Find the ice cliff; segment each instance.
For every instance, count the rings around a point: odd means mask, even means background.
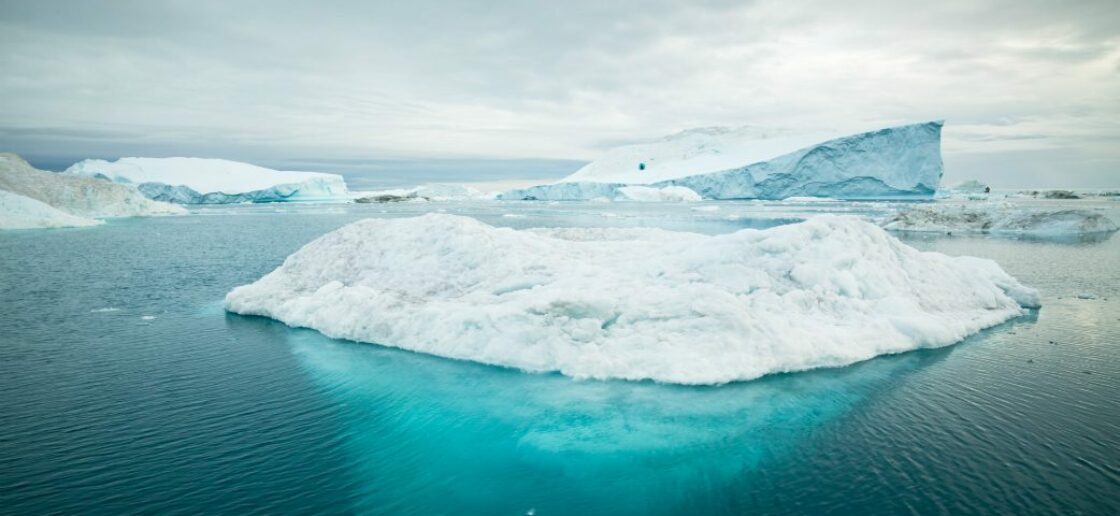
[[[98,179],[72,176],[35,169],[16,154],[2,153],[0,157],[0,190],[11,193],[5,199],[2,217],[8,221],[0,224],[10,228],[19,220],[19,227],[57,227],[91,225],[98,222],[90,219],[120,217],[183,214],[187,211],[182,207],[149,199],[132,187]],[[42,221],[38,226],[27,221]],[[12,196],[21,197],[34,202],[28,202]]]
[[[499,196],[505,200],[583,200],[597,198],[621,199],[626,197],[618,191],[629,185],[643,185],[654,188],[685,187],[708,199],[781,199],[798,196],[828,197],[837,199],[928,198],[934,195],[942,175],[940,140],[942,121],[893,127],[829,140],[811,145],[810,139],[820,135],[792,136],[759,135],[756,130],[700,129],[687,131],[650,143],[617,148],[557,183],[510,191]]]
[[[279,171],[244,163],[219,159],[177,158],[122,158],[113,162],[94,159],[81,161],[68,168],[65,173],[76,175],[107,178],[115,182],[133,184],[147,197],[157,200],[182,204],[214,204],[256,202],[345,200],[350,197],[344,180],[340,175],[314,172]]]
[[[821,216],[802,223],[714,236],[650,229],[577,228],[521,230],[492,227],[467,217],[433,214],[414,218],[362,220],[326,234],[289,256],[280,267],[253,283],[229,292],[224,305],[231,312],[271,317],[292,326],[313,328],[329,336],[537,372],[556,371],[578,378],[613,378],[693,384],[711,384],[756,378],[767,374],[849,364],[883,354],[948,345],[1039,305],[1035,290],[1025,287],[990,260],[916,251],[873,224],[847,217]]]

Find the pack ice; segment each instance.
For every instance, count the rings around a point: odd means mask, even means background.
[[[183,214],[187,211],[179,206],[150,200],[131,187],[96,179],[70,176],[36,169],[17,155],[3,152],[0,156],[0,193],[5,194],[0,201],[0,228],[15,229],[86,226],[99,224],[98,218]]]
[[[216,159],[174,157],[170,158],[122,158],[113,162],[96,159],[87,159],[73,165],[64,172],[75,175],[107,178],[115,182],[134,184],[145,196],[157,200],[182,204],[209,204],[292,201],[324,201],[349,199],[349,194],[344,180],[341,175],[313,172],[279,171],[240,162]]]
[[[309,327],[330,336],[536,372],[555,371],[578,378],[644,380],[689,384],[712,384],[751,379],[771,373],[846,365],[882,354],[948,345],[1039,305],[1037,294],[987,259],[918,252],[872,224],[849,217],[821,216],[798,224],[712,236],[652,229],[579,228],[519,230],[496,228],[462,216],[431,214],[411,219],[365,219],[324,235],[288,257],[280,267],[251,284],[235,288],[224,298],[227,311],[270,317],[296,327]]]
[[[1117,225],[1105,215],[1086,209],[1023,207],[1011,203],[993,202],[978,203],[917,205],[900,211],[882,221],[882,226],[888,230],[918,232],[949,232],[1002,233],[1044,236],[1085,235],[1118,231]]]
[[[619,147],[557,183],[504,192],[499,198],[506,200],[585,200],[597,198],[628,199],[622,190],[630,184],[662,189],[668,187],[686,188],[706,199],[782,199],[790,197],[826,197],[839,199],[930,198],[935,193],[943,172],[940,145],[941,121],[894,127],[831,139],[820,134],[790,135],[760,133],[750,128],[733,129],[719,128],[693,129],[650,143]]]

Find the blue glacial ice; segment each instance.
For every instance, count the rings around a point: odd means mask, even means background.
[[[791,197],[826,197],[838,199],[932,198],[944,173],[940,150],[941,120],[881,129],[811,144],[803,137],[759,137],[741,130],[697,129],[674,135],[653,143],[620,147],[557,183],[509,191],[498,196],[504,200],[585,200],[603,198],[614,200],[628,200],[621,190],[631,184],[663,189],[669,187],[688,188],[706,199],[783,199]]]

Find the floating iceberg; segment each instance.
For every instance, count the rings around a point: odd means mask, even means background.
[[[913,206],[884,220],[881,225],[886,229],[896,231],[927,232],[954,232],[1008,233],[1045,236],[1050,235],[1084,235],[1117,231],[1117,225],[1105,215],[1084,209],[1060,209],[1024,208],[1008,203],[980,203],[976,204],[934,204]]]
[[[217,159],[177,158],[122,158],[114,162],[94,159],[84,160],[69,167],[65,172],[76,175],[107,178],[115,182],[133,184],[147,197],[157,200],[182,204],[215,204],[257,202],[346,200],[350,198],[344,179],[340,175],[315,172],[278,171],[245,163]]]
[[[0,190],[0,230],[75,227],[93,226],[104,223],[99,220],[75,216],[57,209],[40,201],[4,190]]]
[[[951,188],[951,191],[963,193],[990,193],[990,187],[974,179],[961,182]]]
[[[990,187],[976,180],[968,180],[959,183],[951,187],[943,187],[938,190],[935,195],[936,199],[987,200],[994,197],[990,191]]]
[[[756,378],[765,374],[850,364],[882,354],[947,345],[1038,306],[1038,295],[988,260],[915,251],[873,224],[847,217],[821,216],[802,223],[715,236],[650,229],[577,228],[521,230],[498,228],[461,216],[431,214],[409,219],[365,219],[326,234],[288,257],[280,267],[252,284],[235,288],[224,299],[227,311],[270,317],[292,326],[313,328],[329,336],[532,371],[557,371],[577,378],[613,378],[691,384],[714,384]]]
[[[676,186],[689,188],[706,199],[782,199],[796,196],[847,199],[891,198],[929,198],[935,193],[943,172],[940,145],[941,121],[888,128],[810,144],[818,135],[796,137],[761,135],[746,129],[694,129],[651,143],[620,147],[557,183],[515,190],[501,194],[503,200],[584,200],[600,197],[619,198],[618,190],[628,185],[643,185],[656,188]]]
[[[493,195],[484,193],[472,187],[455,184],[434,183],[422,185],[417,187],[365,192],[351,192],[357,203],[376,203],[414,201],[458,201],[492,199]]]
[[[6,200],[5,215],[8,219],[7,226],[21,219],[23,224],[30,220],[40,220],[43,224],[29,227],[52,227],[92,225],[89,219],[101,218],[185,214],[186,210],[180,206],[156,201],[146,198],[134,188],[98,179],[79,177],[39,170],[33,167],[17,155],[3,152],[0,156],[0,189],[49,207],[71,217],[62,217],[38,205],[8,196]],[[30,210],[21,217],[17,212],[20,208]]]

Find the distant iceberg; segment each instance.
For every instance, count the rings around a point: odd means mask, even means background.
[[[881,225],[887,230],[918,232],[952,232],[1003,233],[1044,236],[1086,235],[1118,231],[1118,226],[1104,214],[1082,209],[1026,208],[1007,203],[982,202],[978,203],[917,205],[901,211],[883,220]]]
[[[377,191],[359,192],[350,192],[357,203],[374,203],[424,201],[460,201],[493,199],[493,195],[482,192],[472,187],[458,184],[430,183],[411,188],[403,188]]]
[[[87,226],[101,223],[92,219],[124,217],[183,214],[188,212],[180,206],[156,201],[147,198],[134,188],[97,179],[70,176],[36,169],[17,155],[3,152],[0,156],[0,192],[6,192],[0,217],[0,227],[11,229],[18,228]]]
[[[314,172],[279,171],[244,163],[219,159],[177,158],[122,158],[113,162],[95,159],[84,160],[69,167],[65,172],[69,174],[92,177],[103,177],[115,182],[135,185],[144,195],[152,199],[183,204],[212,204],[293,201],[323,201],[346,200],[350,198],[344,179],[340,175]]]
[[[931,198],[938,187],[943,171],[940,145],[941,121],[888,128],[824,141],[817,135],[788,136],[759,134],[748,129],[694,129],[651,143],[619,147],[557,183],[510,191],[499,195],[502,200],[585,200],[603,197],[614,200],[624,196],[618,190],[629,185],[642,185],[655,188],[685,187],[708,199],[782,199],[790,197],[825,197],[843,199]]]
[[[872,224],[848,217],[822,216],[797,224],[711,236],[654,229],[580,228],[521,230],[492,227],[471,218],[430,213],[413,219],[365,219],[324,235],[288,257],[281,266],[254,283],[231,290],[224,302],[228,311],[270,317],[294,326],[313,328],[329,336],[537,372],[556,371],[578,378],[613,378],[691,384],[714,384],[755,378],[767,374],[849,364],[883,354],[948,345],[978,331],[1024,313],[1024,307],[1038,306],[1038,296],[989,260],[916,251]]]

